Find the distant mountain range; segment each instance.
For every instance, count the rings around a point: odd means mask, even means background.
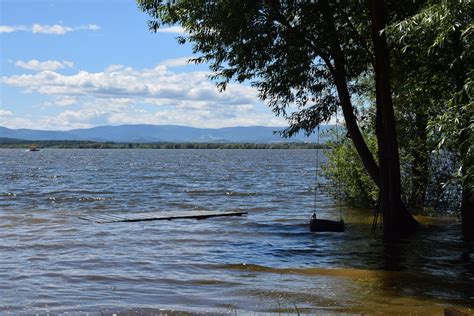
[[[83,129],[76,129],[64,131],[54,131],[23,129],[11,129],[0,126],[0,138],[7,138],[27,140],[76,140],[106,142],[134,143],[172,142],[177,143],[190,142],[213,143],[221,143],[225,142],[234,143],[264,143],[287,142],[316,142],[316,136],[313,135],[309,138],[300,133],[289,139],[282,138],[279,134],[274,134],[274,131],[281,131],[284,127],[266,127],[262,126],[240,127],[231,127],[214,129],[208,128],[199,128],[171,125],[123,125],[119,126],[105,126]],[[322,131],[330,129],[331,125],[321,126]],[[320,142],[324,142],[327,137],[322,137]]]

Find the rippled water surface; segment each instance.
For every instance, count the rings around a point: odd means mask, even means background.
[[[425,224],[417,235],[398,243],[387,243],[370,234],[371,213],[343,208],[343,216],[348,225],[346,233],[309,234],[306,224],[312,212],[315,163],[315,150],[46,150],[28,153],[23,150],[0,150],[0,314],[123,311],[156,309],[227,314],[266,313],[373,313],[377,314],[441,313],[444,307],[472,308],[474,299],[474,264],[472,245],[462,242],[459,233],[459,225],[455,220],[419,218]],[[103,214],[136,213],[179,210],[248,211],[247,216],[217,218],[199,221],[187,220],[99,224],[78,219],[79,214]],[[334,202],[324,195],[318,195],[319,216],[338,220],[339,212]]]

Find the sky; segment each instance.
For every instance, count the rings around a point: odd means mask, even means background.
[[[0,0],[0,126],[11,128],[26,128],[48,130],[63,130],[108,125],[139,124],[168,124],[212,128],[235,126],[285,126],[284,120],[274,116],[270,109],[258,99],[256,91],[247,84],[231,83],[225,92],[220,93],[213,82],[208,79],[210,72],[206,65],[187,64],[187,60],[193,56],[190,44],[179,45],[175,37],[183,35],[181,27],[162,28],[158,33],[149,32],[147,25],[148,16],[139,10],[134,0]]]

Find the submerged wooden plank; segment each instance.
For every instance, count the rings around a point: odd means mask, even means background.
[[[113,220],[121,219],[121,218],[111,215],[100,213],[95,213],[97,214],[93,214],[92,216],[103,219],[108,221]]]
[[[104,216],[112,220],[122,220],[127,218],[126,216],[114,214],[106,214],[106,215],[102,213],[101,212],[100,216]]]
[[[78,218],[89,221],[98,223],[102,223],[106,222],[105,220],[89,215],[79,215]]]
[[[108,223],[125,220],[128,219],[127,217],[119,216],[111,214],[107,214],[100,212],[102,213],[84,214],[78,216],[78,217],[85,220],[93,221],[99,223]]]
[[[157,220],[193,219],[199,220],[214,217],[235,216],[239,216],[247,214],[247,212],[223,212],[201,211],[181,211],[177,212],[156,212],[138,213],[110,214],[110,216],[107,214],[84,214],[78,215],[78,218],[89,221],[100,223],[127,222],[152,221]]]

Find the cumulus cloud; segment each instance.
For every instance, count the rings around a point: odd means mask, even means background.
[[[26,74],[1,77],[1,82],[8,85],[22,88],[27,92],[35,92],[45,95],[86,96],[93,96],[99,98],[107,98],[128,97],[182,100],[190,102],[205,100],[209,102],[217,102],[221,104],[245,104],[256,102],[256,94],[254,89],[243,85],[230,85],[225,93],[219,93],[212,82],[207,80],[208,73],[198,71],[194,72],[178,73],[171,71],[165,66],[159,64],[156,68],[137,70],[130,67],[114,66],[108,67],[105,71],[93,73],[84,70],[72,75],[64,75],[54,71],[47,70],[34,74]]]
[[[16,117],[12,115],[13,116],[1,116],[0,114],[0,126],[6,127],[9,128],[26,128],[37,129],[40,127],[39,126],[35,120],[30,117]],[[41,128],[46,125],[41,125],[40,128]]]
[[[62,61],[50,60],[42,62],[39,61],[35,59],[27,61],[23,61],[19,60],[14,63],[18,67],[30,70],[39,71],[44,71],[46,70],[53,71],[64,68],[71,68],[74,66],[73,62],[67,61]]]
[[[269,113],[249,113],[236,115],[231,109],[224,111],[188,111],[184,116],[182,110],[178,109],[170,109],[166,110],[153,112],[140,110],[132,111],[126,114],[122,113],[109,116],[109,122],[114,125],[125,124],[129,124],[131,119],[136,124],[179,125],[198,127],[215,128],[234,126],[283,126],[285,123],[280,119],[274,117]]]
[[[11,116],[14,114],[11,111],[0,109],[0,117],[4,117]]]
[[[263,106],[254,88],[245,85],[229,84],[225,92],[219,93],[214,83],[208,80],[208,73],[203,71],[185,72],[176,72],[162,64],[153,68],[137,69],[121,65],[111,65],[100,72],[80,71],[70,75],[64,75],[52,70],[46,70],[36,73],[0,77],[0,83],[17,88],[26,93],[38,93],[50,99],[42,104],[46,107],[56,107],[60,114],[34,118],[38,127],[53,129],[64,129],[111,124],[173,124],[203,127],[220,127],[242,125],[264,125],[268,126],[283,125],[283,119],[275,118],[269,110],[262,111]],[[16,123],[25,123],[20,120],[12,121],[7,124],[12,127]]]
[[[56,128],[61,127],[59,128],[67,129],[71,126],[93,127],[93,126],[110,124],[110,117],[122,113],[126,113],[127,106],[112,103],[108,104],[102,104],[100,102],[85,103],[79,110],[66,110],[55,116],[44,118],[43,124]]]
[[[10,33],[22,31],[30,32],[34,34],[64,35],[65,34],[71,32],[83,30],[93,31],[97,31],[101,29],[100,27],[94,24],[81,25],[76,27],[66,26],[58,24],[50,25],[37,24],[33,24],[32,26],[19,25],[15,26],[4,25],[0,25],[0,33]]]
[[[78,100],[76,97],[66,96],[61,96],[59,97],[54,97],[53,100],[44,102],[43,105],[43,106],[48,107],[65,107],[70,106],[76,104]]]

